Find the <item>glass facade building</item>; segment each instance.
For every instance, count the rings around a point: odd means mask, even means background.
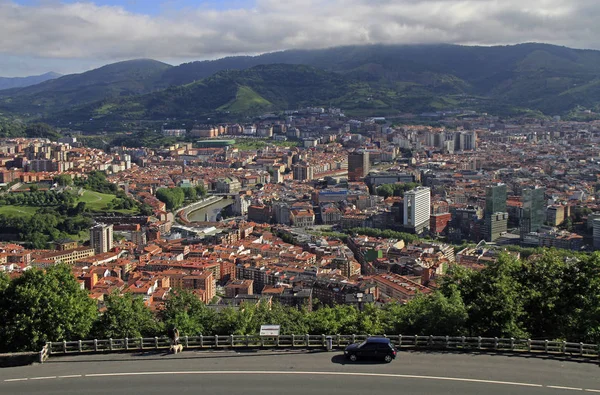
[[[543,225],[546,218],[546,209],[545,188],[536,187],[534,188],[527,188],[523,190],[522,197],[523,203],[520,230],[521,236],[531,232],[538,232]]]

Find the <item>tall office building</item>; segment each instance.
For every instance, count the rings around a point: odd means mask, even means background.
[[[600,250],[600,218],[598,218],[593,220],[593,242],[594,250]]]
[[[506,205],[507,197],[507,188],[506,184],[499,184],[495,185],[486,187],[486,191],[485,210],[486,214],[492,214],[498,212],[507,212],[507,203]]]
[[[301,162],[292,166],[293,172],[293,179],[299,181],[312,180],[314,176],[314,170],[312,166],[305,162]]]
[[[520,227],[521,239],[525,235],[531,232],[538,232],[543,225],[546,218],[546,209],[545,188],[541,187],[536,187],[534,188],[525,188],[522,193],[522,199],[523,203]]]
[[[90,229],[90,239],[91,247],[94,248],[97,254],[106,252],[110,251],[113,247],[113,225],[97,224]]]
[[[412,231],[417,234],[421,234],[425,229],[429,229],[431,212],[430,204],[431,192],[429,187],[418,187],[405,193],[404,198],[404,227],[408,230]]]
[[[507,197],[507,186],[504,184],[499,184],[497,185],[486,187],[486,194],[484,220],[484,237],[487,242],[495,242],[503,233],[507,232],[508,218],[507,207],[506,203]]]
[[[369,171],[369,153],[364,151],[360,152],[354,152],[348,154],[348,181],[358,181],[368,175]]]
[[[453,135],[454,151],[463,151],[476,150],[477,146],[477,131],[456,131]]]

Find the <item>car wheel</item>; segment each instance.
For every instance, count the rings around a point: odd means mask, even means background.
[[[357,357],[355,354],[351,354],[349,357],[349,360],[352,362],[356,362],[358,358]]]
[[[392,360],[393,359],[391,355],[387,355],[384,357],[384,361],[387,363],[390,363]]]

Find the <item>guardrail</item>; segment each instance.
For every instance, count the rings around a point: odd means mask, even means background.
[[[538,353],[596,358],[600,357],[600,345],[559,341],[507,338],[432,336],[380,335],[389,338],[398,349],[407,348],[421,348],[471,351],[476,350],[489,350]],[[292,335],[270,336],[248,335],[183,336],[180,340],[185,349],[253,348],[268,348],[341,349],[350,344],[365,340],[370,335]],[[119,352],[170,349],[170,340],[166,337],[148,338],[102,339],[56,342],[48,343],[40,353],[40,361],[43,362],[44,355],[57,355],[108,352]]]

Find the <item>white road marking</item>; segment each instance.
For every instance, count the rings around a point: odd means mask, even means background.
[[[433,376],[404,375],[400,374],[366,373],[336,372],[314,372],[264,371],[178,371],[174,372],[123,372],[95,374],[86,374],[85,377],[109,377],[132,376],[159,375],[171,375],[175,374],[186,375],[209,375],[246,374],[295,375],[310,375],[339,376],[385,377],[394,378],[401,378],[451,381],[493,384],[508,385],[530,387],[536,387],[540,388],[544,386],[540,384],[488,380],[461,378]]]
[[[58,378],[79,378],[84,376],[81,375],[67,375],[63,376],[58,376]]]
[[[428,380],[449,381],[475,383],[517,386],[525,387],[548,388],[572,391],[583,391],[596,393],[600,393],[600,390],[571,387],[546,385],[530,383],[477,379],[437,376],[405,375],[401,374],[337,372],[283,371],[159,371],[151,372],[125,372],[103,373],[97,373],[81,375],[70,375],[26,378],[6,379],[3,382],[12,382],[32,380],[41,380],[63,378],[78,378],[83,377],[87,378],[102,377],[150,376],[159,375],[238,375],[242,374],[253,375],[301,375],[324,376],[342,376],[375,377],[400,378]]]
[[[559,389],[565,390],[578,391],[583,391],[583,388],[568,387],[560,386],[550,386],[549,384],[548,388]]]

